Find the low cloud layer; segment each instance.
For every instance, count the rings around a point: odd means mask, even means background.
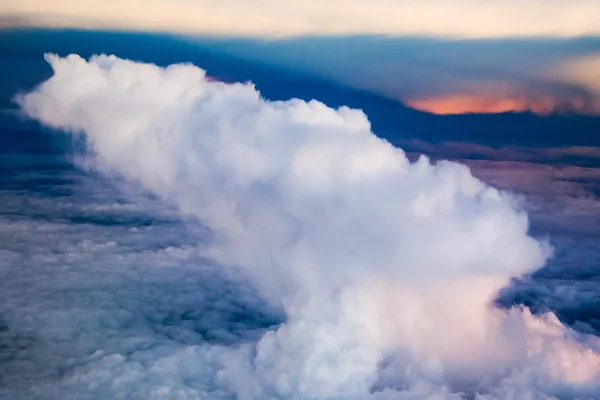
[[[206,233],[197,227],[183,222],[166,207],[134,189],[117,188],[105,180],[75,171],[67,172],[65,161],[42,166],[37,156],[34,163],[18,168],[10,161],[2,157],[2,165],[11,166],[17,172],[1,175],[0,261],[0,399],[89,399],[122,398],[134,399],[183,398],[187,372],[197,384],[208,376],[195,368],[202,368],[202,361],[186,362],[183,358],[178,361],[185,369],[170,360],[191,345],[201,343],[225,346],[259,338],[268,327],[282,322],[281,312],[268,307],[245,282],[226,275],[198,253]],[[171,393],[161,395],[160,386],[168,387]],[[26,170],[36,170],[36,176]]]
[[[600,18],[600,8],[595,0],[574,0],[567,3],[559,0],[527,0],[516,3],[509,0],[463,0],[450,2],[442,0],[377,0],[373,1],[355,0],[304,1],[290,0],[268,1],[219,0],[168,1],[164,0],[109,0],[101,2],[82,0],[75,3],[63,0],[10,0],[0,3],[0,11],[4,25],[25,25],[88,28],[111,28],[225,35],[280,36],[320,34],[378,34],[459,37],[575,36],[600,34],[597,22]]]
[[[403,151],[374,136],[363,112],[346,108],[335,110],[317,102],[263,100],[253,86],[208,81],[203,70],[187,64],[164,68],[103,56],[87,61],[75,55],[65,58],[49,55],[54,76],[18,101],[24,113],[48,126],[84,136],[90,152],[83,165],[143,188],[174,207],[180,218],[196,221],[211,232],[198,244],[137,260],[113,251],[119,243],[108,239],[102,243],[80,243],[72,252],[59,249],[35,257],[67,257],[55,265],[54,273],[76,261],[77,252],[110,250],[119,261],[125,282],[134,273],[132,295],[145,285],[163,291],[167,275],[178,294],[190,277],[167,272],[172,259],[204,261],[227,275],[238,270],[257,292],[239,296],[269,311],[253,333],[212,341],[191,334],[173,343],[156,340],[157,329],[137,324],[132,311],[106,314],[100,310],[88,327],[91,339],[98,329],[116,340],[89,347],[49,384],[28,385],[35,398],[46,397],[209,398],[412,399],[518,399],[591,398],[600,394],[600,342],[594,337],[574,332],[549,315],[537,317],[519,308],[501,312],[492,306],[498,292],[512,277],[532,272],[544,264],[551,251],[546,244],[529,236],[527,218],[513,198],[476,180],[465,166],[448,162],[431,163],[425,158],[410,164]],[[69,327],[76,327],[90,316],[86,314],[53,315],[41,332],[47,343],[69,342]],[[130,298],[116,285],[114,299],[134,307],[140,296]],[[181,236],[197,241],[199,237],[181,230]],[[182,326],[165,335],[182,334]],[[178,305],[177,296],[167,304]]]

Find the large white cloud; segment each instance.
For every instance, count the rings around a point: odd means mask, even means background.
[[[133,29],[225,35],[282,36],[312,34],[369,34],[428,35],[462,37],[552,36],[574,36],[599,34],[600,8],[596,0],[573,0],[566,3],[560,0],[529,0],[516,2],[512,0],[457,0],[453,1],[439,0],[303,0],[261,0],[257,1],[235,0],[107,0],[103,1],[81,0],[76,2],[63,0],[5,0],[0,3],[0,15],[5,17],[2,22],[6,25],[28,25]]]
[[[318,102],[263,100],[253,86],[209,81],[203,70],[187,64],[161,68],[102,55],[87,61],[75,55],[65,58],[49,55],[54,76],[18,100],[25,113],[46,125],[83,135],[89,145],[91,164],[100,171],[139,184],[211,230],[211,242],[203,247],[201,254],[227,269],[242,271],[269,303],[284,310],[287,319],[278,329],[269,331],[257,341],[232,346],[202,344],[163,349],[130,358],[120,353],[95,359],[61,382],[62,392],[84,388],[104,397],[142,398],[225,398],[233,394],[242,399],[363,399],[368,397],[410,399],[516,399],[589,398],[599,395],[600,359],[597,339],[576,334],[551,317],[536,319],[526,311],[502,312],[491,307],[496,294],[514,275],[534,270],[545,262],[549,249],[529,236],[527,219],[510,196],[480,182],[461,164],[442,162],[432,165],[424,158],[411,165],[402,151],[373,135],[364,113],[346,108],[333,110]]]

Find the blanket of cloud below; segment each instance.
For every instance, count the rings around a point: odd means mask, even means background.
[[[102,55],[87,61],[75,55],[64,58],[48,55],[54,76],[17,100],[25,114],[50,127],[82,135],[88,147],[80,165],[156,196],[147,214],[177,219],[152,233],[109,226],[91,242],[76,242],[77,232],[58,223],[41,226],[33,236],[46,229],[73,239],[58,249],[42,245],[25,260],[17,253],[5,255],[10,265],[24,263],[59,281],[62,271],[81,264],[95,273],[69,273],[64,292],[48,299],[45,312],[27,319],[35,305],[16,293],[6,298],[24,300],[2,310],[8,316],[10,309],[23,309],[20,335],[4,334],[3,340],[26,341],[28,350],[41,354],[36,365],[19,363],[19,357],[12,357],[12,387],[26,388],[30,398],[225,399],[590,399],[600,395],[600,342],[596,337],[574,332],[550,314],[534,316],[526,309],[499,310],[492,306],[496,295],[513,277],[541,268],[552,252],[547,244],[528,235],[528,221],[517,200],[475,179],[464,165],[448,162],[408,161],[403,151],[374,136],[363,112],[342,107],[336,110],[314,101],[266,101],[251,84],[227,84],[208,79],[204,71],[188,64],[163,68]],[[211,318],[211,308],[232,316],[239,307],[254,321],[238,330],[234,322]],[[179,245],[165,249],[130,251],[140,244],[171,239]],[[57,365],[50,377],[42,363]],[[3,229],[28,229],[14,222]],[[28,290],[44,291],[44,283]],[[143,208],[143,200],[131,204]]]

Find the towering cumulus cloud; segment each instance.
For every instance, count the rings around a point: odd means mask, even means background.
[[[48,126],[85,136],[92,166],[109,176],[117,175],[154,193],[188,217],[193,216],[212,232],[210,244],[204,248],[205,255],[226,269],[242,271],[270,304],[285,311],[286,320],[257,341],[228,346],[199,342],[183,350],[140,365],[105,362],[64,385],[100,386],[92,380],[115,377],[121,384],[102,385],[108,398],[147,398],[330,399],[511,399],[597,398],[600,393],[600,360],[597,338],[580,336],[562,325],[551,315],[535,318],[526,310],[499,311],[491,306],[497,292],[513,276],[541,267],[549,253],[547,246],[528,236],[528,220],[511,197],[476,180],[465,166],[448,162],[432,164],[425,158],[411,164],[401,150],[374,136],[363,112],[346,108],[331,109],[316,101],[267,102],[251,84],[226,84],[208,79],[204,71],[188,64],[162,68],[101,55],[88,61],[74,55],[64,58],[48,55],[54,76],[18,100],[24,113]],[[135,386],[135,390],[120,394],[123,379]],[[194,375],[183,366],[194,365]],[[177,370],[187,378],[175,379]]]

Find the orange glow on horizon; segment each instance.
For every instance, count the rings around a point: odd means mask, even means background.
[[[408,100],[404,100],[406,104],[411,107],[419,110],[441,115],[473,113],[491,113],[518,112],[529,111],[540,114],[548,114],[558,108],[558,103],[553,99],[543,99],[529,100],[517,98],[496,98],[465,94],[458,95],[450,95]]]
[[[562,110],[566,110],[588,114],[596,114],[599,110],[590,110],[590,106],[577,99],[570,99],[567,101],[559,101],[551,97],[543,98],[528,99],[516,97],[498,97],[498,98],[467,94],[457,94],[455,95],[445,95],[426,98],[412,99],[404,100],[404,103],[413,108],[435,114],[442,115],[473,113],[488,113],[521,112],[529,111],[538,114],[545,115]]]

